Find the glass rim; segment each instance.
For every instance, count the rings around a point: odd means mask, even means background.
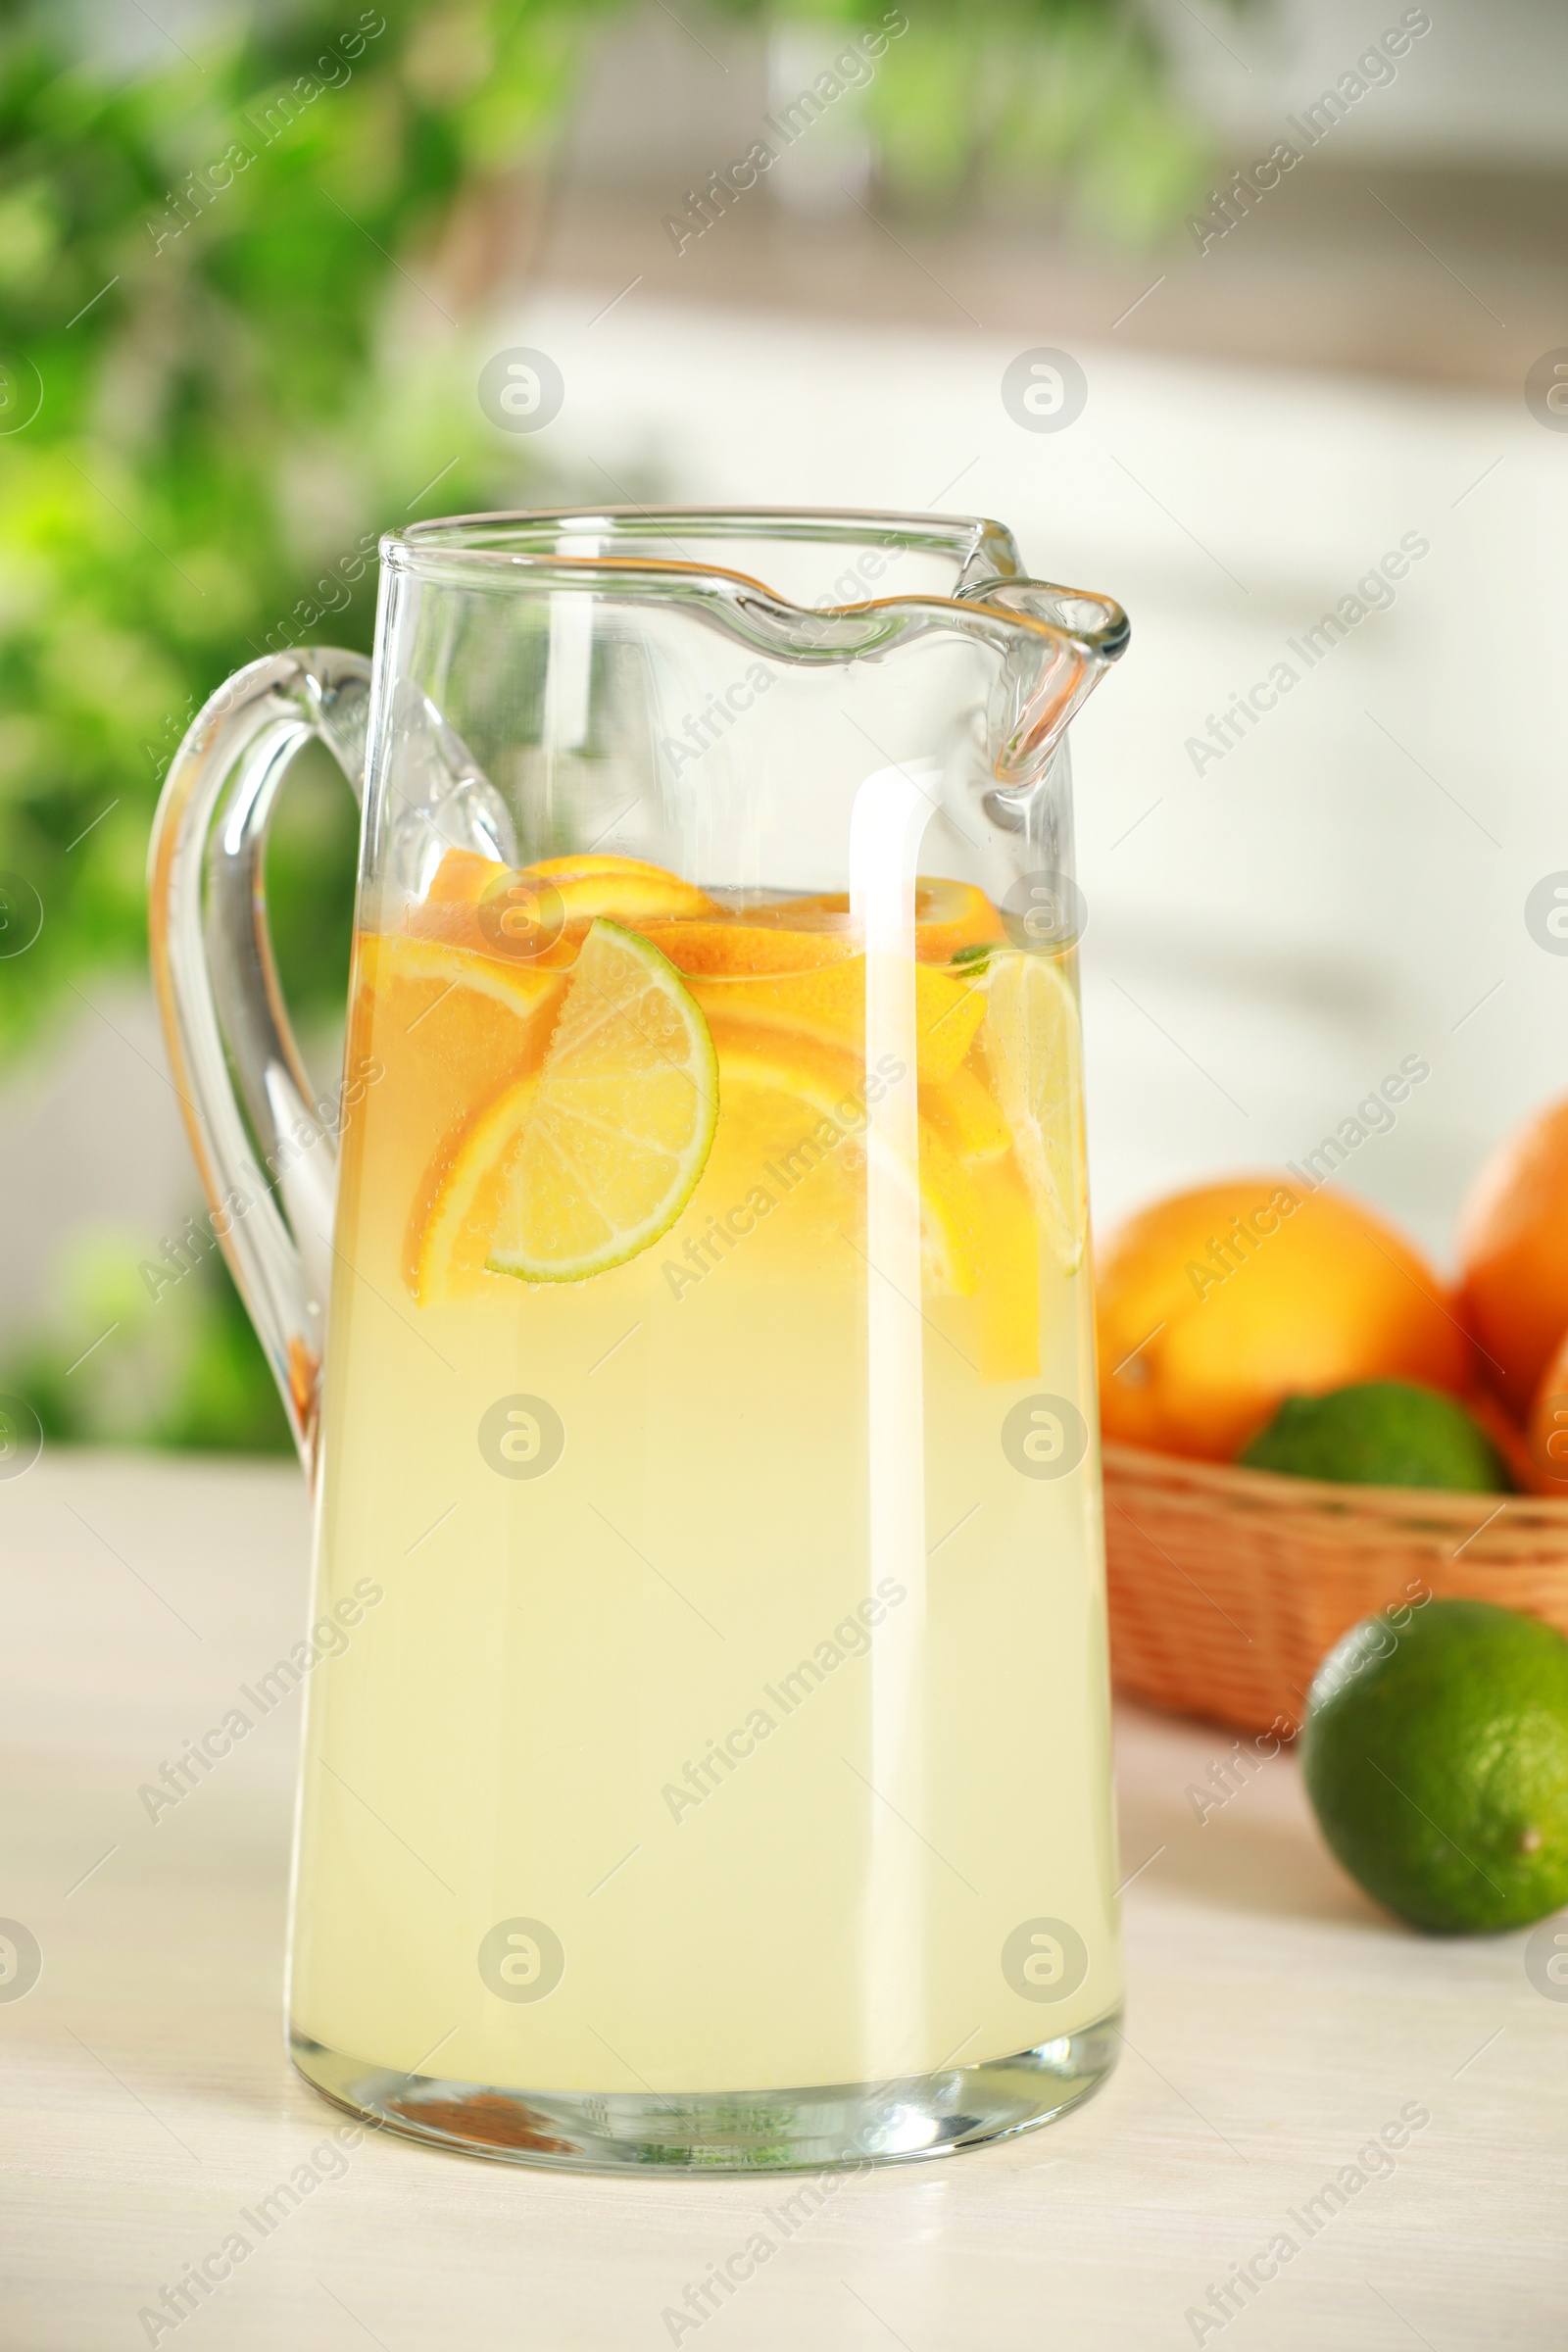
[[[707,582],[721,596],[761,596],[779,616],[819,623],[871,613],[986,616],[1023,635],[1067,639],[1092,662],[1112,662],[1128,642],[1129,624],[1119,602],[1099,592],[1073,589],[1025,575],[1010,531],[991,517],[875,510],[780,507],[605,507],[493,511],[426,519],[381,535],[378,552],[388,571],[448,583],[548,573],[555,588],[591,590],[612,572],[629,587],[652,589],[663,581],[689,592]],[[651,557],[607,551],[590,555],[562,552],[562,538],[667,538],[676,546],[682,532],[694,537],[773,540],[782,544],[848,542],[910,552],[944,553],[956,560],[958,584],[954,594],[923,593],[802,607],[754,574],[691,556]]]

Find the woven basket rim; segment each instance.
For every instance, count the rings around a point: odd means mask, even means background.
[[[1228,1514],[1314,1522],[1349,1537],[1442,1532],[1480,1539],[1483,1530],[1509,1541],[1532,1537],[1568,1543],[1568,1498],[1515,1493],[1498,1495],[1466,1492],[1347,1485],[1296,1477],[1237,1465],[1174,1456],[1113,1441],[1102,1447],[1105,1468],[1146,1491],[1161,1491],[1169,1504],[1224,1509]]]

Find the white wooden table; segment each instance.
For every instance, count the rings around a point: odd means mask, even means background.
[[[1186,1791],[1230,1745],[1225,1734],[1123,1712],[1118,1762],[1131,1985],[1126,2051],[1108,2087],[1078,2114],[1022,2141],[952,2160],[844,2181],[789,2238],[765,2218],[781,2187],[764,2180],[583,2179],[487,2165],[370,2134],[161,2343],[277,2352],[486,2352],[489,2347],[629,2352],[703,2337],[703,2352],[1047,2352],[1193,2345],[1347,2351],[1561,2346],[1568,2332],[1568,2008],[1532,1988],[1520,1937],[1441,1943],[1398,1932],[1344,1880],[1318,1842],[1288,1753],[1200,1824]],[[292,1470],[51,1454],[0,1491],[0,1748],[5,1758],[0,1910],[37,1937],[43,1972],[25,1998],[0,2002],[0,2345],[8,2352],[96,2352],[150,2340],[140,2314],[342,2122],[291,2073],[280,2044],[281,1960],[297,1712],[281,1707],[176,1807],[150,1823],[136,1791],[292,1641],[303,1622],[308,1512]],[[778,2241],[771,2259],[699,2328],[676,2329],[663,2314],[760,2228]],[[1337,2205],[1322,2187],[1410,2110],[1430,2118]],[[1225,2304],[1208,2296],[1247,2262],[1255,2281]]]

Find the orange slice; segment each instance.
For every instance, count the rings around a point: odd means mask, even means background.
[[[1001,944],[1005,938],[1004,925],[987,895],[975,886],[944,878],[917,877],[914,896],[915,955],[922,962],[947,963],[961,947],[992,943]],[[847,893],[828,893],[778,902],[766,911],[776,920],[794,924],[850,922],[851,902]]]
[[[991,1093],[968,1063],[960,1064],[946,1080],[920,1086],[921,1111],[960,1159],[967,1164],[985,1163],[1003,1155],[1011,1148],[1012,1134]]]
[[[567,921],[608,915],[629,926],[639,926],[644,919],[695,916],[716,912],[713,901],[704,892],[665,869],[639,859],[589,855],[541,860],[519,870],[517,880],[523,884],[540,884],[559,894]]]
[[[859,939],[848,925],[848,898],[841,895],[788,901],[749,911],[744,918],[652,921],[641,927],[688,979],[710,1017],[742,1021],[855,1054],[864,1045],[865,959]],[[985,1013],[985,992],[971,976],[919,959],[913,966],[918,1075],[923,1084],[950,1080],[970,1050]],[[916,904],[932,901],[937,886],[922,884]],[[968,885],[941,886],[962,894]],[[989,911],[989,905],[977,891],[971,894]]]
[[[991,1159],[972,1170],[980,1199],[985,1244],[985,1272],[973,1304],[979,1372],[987,1382],[1024,1381],[1039,1376],[1041,1312],[1041,1224],[1020,1173],[1010,1158]]]
[[[595,853],[550,858],[516,869],[466,851],[447,852],[422,901],[409,908],[405,926],[412,932],[503,959],[561,968],[573,961],[591,920],[608,915],[631,925],[717,911],[708,895],[667,870],[643,860]]]
[[[546,1004],[558,1002],[564,985],[562,974],[468,952],[440,940],[401,933],[365,933],[359,939],[358,984],[372,991],[388,1017],[398,1008],[411,1012],[404,1034],[412,1035],[436,1013],[446,991],[462,992],[457,1003],[420,1041],[420,1052],[431,1053],[431,1035],[442,1038],[441,1052],[461,1054],[461,1032],[475,1029],[479,999],[514,1017],[532,1020]],[[405,1001],[399,1007],[393,1005],[394,995]]]
[[[375,1119],[376,1188],[388,1198],[412,1200],[411,1229],[418,1232],[429,1199],[424,1173],[468,1124],[476,1109],[541,1057],[565,987],[564,974],[492,962],[435,941],[391,934],[362,934],[357,942],[353,1023],[357,1054],[371,1054],[383,1067],[373,1098],[357,1117]]]
[[[858,954],[821,968],[770,977],[693,978],[694,993],[711,1018],[739,1019],[858,1054],[864,1040],[865,962]],[[967,1054],[985,1014],[985,990],[935,966],[916,963],[913,967],[915,1040],[918,1077],[923,1084],[950,1079]]]
[[[795,1097],[817,1117],[814,1129],[805,1122],[797,1157],[784,1163],[791,1176],[803,1177],[821,1156],[845,1142],[862,1138],[869,1123],[863,1069],[850,1053],[714,1013],[710,1024],[718,1062],[721,1095],[728,1104],[737,1086],[753,1086]],[[908,1173],[920,1188],[922,1273],[939,1294],[969,1297],[979,1284],[984,1252],[982,1207],[972,1178],[930,1121],[921,1118],[918,1131],[919,1168]]]
[[[847,927],[815,930],[761,919],[773,910],[760,909],[746,917],[646,922],[641,927],[667,957],[688,975],[731,979],[769,974],[798,974],[860,956],[859,939]]]
[[[706,1023],[677,974],[646,940],[605,917],[593,921],[567,984],[546,1055],[481,1111],[444,1166],[415,1249],[415,1284],[420,1298],[454,1296],[487,1270],[536,1283],[585,1280],[635,1257],[674,1224],[700,1179],[711,1146],[718,1109],[717,1073]]]

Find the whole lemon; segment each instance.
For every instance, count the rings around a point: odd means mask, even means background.
[[[1441,1280],[1411,1245],[1363,1205],[1278,1175],[1261,1175],[1177,1195],[1131,1217],[1097,1254],[1097,1308],[1102,1425],[1107,1438],[1162,1451],[1227,1461],[1271,1419],[1287,1395],[1312,1395],[1374,1379],[1409,1379],[1454,1393],[1465,1389],[1471,1351]]]

